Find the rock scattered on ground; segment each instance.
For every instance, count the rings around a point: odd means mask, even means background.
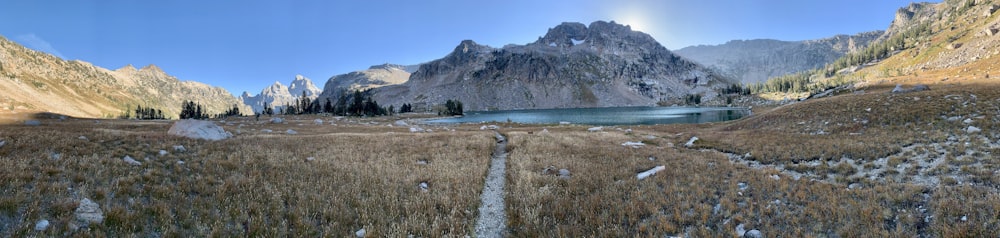
[[[0,148],[2,148],[6,143],[6,141],[2,140],[0,140]]]
[[[297,132],[297,131],[291,129],[287,129],[289,130],[286,130],[286,134],[293,135],[299,134]]]
[[[686,147],[690,147],[694,146],[694,143],[700,138],[696,137],[691,137],[685,144],[684,146]]]
[[[398,120],[393,123],[393,124],[397,126],[410,126],[405,121],[401,120]]]
[[[181,152],[185,152],[186,150],[186,148],[182,145],[177,145],[173,146],[173,148],[175,151]]]
[[[972,133],[976,133],[981,132],[981,129],[977,127],[973,126],[969,126],[968,128],[967,126],[966,132],[971,134]]]
[[[418,160],[416,163],[416,164],[421,165],[427,165],[429,162],[426,160],[421,159],[423,160]]]
[[[319,125],[323,125],[324,121],[321,119],[315,119],[314,122],[314,124]]]
[[[627,141],[621,144],[621,145],[626,147],[639,148],[645,145],[643,142],[635,142]]]
[[[274,118],[272,118],[268,121],[271,123],[275,124],[279,124],[284,123],[284,119],[276,117]]]
[[[662,166],[657,166],[653,168],[643,172],[637,174],[637,179],[640,180],[644,179],[657,173],[658,172],[665,170],[665,166],[660,165]]]
[[[422,128],[418,127],[411,127],[410,126],[409,131],[413,133],[423,132],[426,131]]]
[[[563,178],[570,178],[571,176],[571,174],[569,170],[567,169],[559,169],[558,173],[558,177]]]
[[[930,88],[926,85],[922,84],[918,84],[913,87],[913,88],[909,89],[905,89],[901,84],[897,84],[895,88],[890,92],[895,93],[905,93],[923,91],[930,90]]]
[[[315,159],[315,157],[308,157],[304,160],[309,161],[314,161]]]
[[[165,150],[159,150],[159,152],[158,152],[160,156],[164,156],[168,154],[169,153]]]
[[[603,127],[590,127],[592,128],[588,128],[588,132],[598,132],[603,131]]]
[[[89,139],[85,136],[79,136],[78,139],[83,140],[87,140]]]
[[[24,123],[24,125],[31,126],[40,126],[41,124],[41,122],[37,120],[26,120]]]
[[[736,185],[738,185],[738,189],[742,191],[748,189],[749,187],[747,183],[743,182],[740,182]]]
[[[85,223],[86,224],[98,224],[103,222],[104,218],[103,213],[98,204],[94,202],[87,198],[84,198],[79,204],[77,208],[74,213],[77,220]]]
[[[763,237],[761,232],[758,230],[755,229],[748,231],[742,236],[745,238],[761,238]]]
[[[418,189],[424,192],[428,191],[429,189],[429,184],[426,182],[420,182],[418,185]]]
[[[272,133],[273,131],[274,130],[266,129],[262,129],[261,132],[264,133]]]
[[[137,161],[131,157],[127,155],[123,158],[123,161],[129,164],[139,166],[141,165],[141,162]]]
[[[227,132],[221,127],[212,122],[206,121],[186,119],[187,120],[180,120],[174,123],[168,131],[169,135],[179,136],[194,139],[202,139],[214,141],[230,138],[233,137],[231,133]]]
[[[45,219],[42,219],[35,224],[34,229],[34,230],[39,231],[43,231],[47,229],[49,225],[49,221]]]
[[[543,130],[539,133],[544,134],[546,134],[551,133],[546,129],[548,128],[543,128]]]
[[[366,230],[363,228],[355,232],[355,236],[358,238],[362,238],[366,236]]]

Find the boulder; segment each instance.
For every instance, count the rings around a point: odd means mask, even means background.
[[[366,234],[366,230],[363,228],[355,232],[355,236],[358,238],[362,238],[365,237]]]
[[[662,166],[657,166],[649,170],[637,174],[637,179],[640,180],[641,180],[655,174],[656,173],[665,170],[665,166],[664,166],[660,165]]]
[[[425,130],[419,127],[410,127],[409,130],[410,132],[415,133],[420,132],[424,132]]]
[[[977,127],[973,126],[969,126],[968,128],[967,126],[966,132],[971,134],[972,133],[976,133],[981,132],[981,129]]]
[[[754,230],[747,231],[743,236],[743,238],[761,238],[763,237],[761,232],[759,230],[753,229]]]
[[[159,150],[159,154],[160,156],[164,156],[168,154],[169,153],[165,150]]]
[[[588,128],[588,132],[598,132],[603,131],[603,127],[590,127],[592,128]]]
[[[641,142],[635,142],[627,141],[623,143],[620,145],[627,147],[638,148],[644,146],[645,144],[640,141]]]
[[[26,120],[24,123],[24,125],[31,126],[40,126],[41,124],[41,122],[37,120]]]
[[[227,132],[221,127],[211,122],[198,120],[186,119],[175,122],[173,126],[169,129],[168,134],[171,135],[185,137],[193,139],[202,139],[214,141],[230,138],[233,137],[231,133]]]
[[[103,222],[104,218],[103,213],[98,204],[86,198],[84,198],[79,204],[77,208],[74,213],[77,220],[83,222],[87,224],[98,224]]]
[[[914,92],[930,90],[929,86],[922,84],[916,84],[918,85],[914,85],[913,89],[910,90],[910,92]]]
[[[562,178],[570,178],[571,174],[569,170],[567,169],[559,169],[558,174],[559,177]]]
[[[405,121],[401,120],[398,120],[393,123],[393,124],[397,126],[410,126]]]
[[[286,134],[292,135],[296,135],[297,133],[297,131],[291,129],[287,129],[289,130],[286,130]]]
[[[262,129],[261,132],[264,133],[272,133],[273,131],[274,130],[266,129]]]
[[[488,124],[487,129],[492,130],[499,130],[500,128],[499,126],[495,125],[489,125]]]

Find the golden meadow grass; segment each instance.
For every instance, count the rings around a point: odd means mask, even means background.
[[[778,107],[739,121],[709,124],[606,127],[604,132],[590,133],[585,126],[499,124],[510,140],[506,193],[509,234],[516,237],[557,236],[653,236],[672,235],[702,237],[733,236],[737,225],[760,230],[767,236],[818,237],[899,236],[979,236],[993,234],[1000,227],[996,141],[1000,94],[994,84],[932,85],[932,91],[903,94],[888,94],[889,86],[869,86],[864,93],[848,93]],[[494,142],[492,132],[479,130],[479,125],[421,125],[434,133],[410,133],[408,127],[390,126],[398,118],[323,118],[323,125],[315,125],[310,117],[289,117],[286,124],[273,124],[248,118],[219,123],[238,136],[224,141],[208,142],[166,136],[167,122],[68,120],[43,120],[43,127],[0,126],[0,139],[7,142],[0,150],[0,234],[12,236],[46,235],[121,236],[347,236],[364,227],[371,236],[463,236],[473,234],[480,192]],[[101,224],[72,233],[69,229],[75,207],[83,197],[100,203],[107,219]],[[751,156],[742,159],[768,165],[757,169],[734,162],[722,152]],[[569,180],[541,172],[549,166],[571,170]],[[666,170],[640,181],[636,173],[664,164]],[[48,219],[54,226],[40,234],[31,229],[38,219]],[[682,146],[692,135],[701,138],[692,149]],[[144,165],[130,166],[121,160],[127,154]],[[635,148],[621,146],[625,141],[642,141],[646,146]],[[426,181],[431,189],[423,193],[416,184]],[[978,126],[983,132],[968,134],[967,126]],[[936,178],[937,183],[926,183],[915,178]],[[173,151],[173,145],[184,145],[186,152]],[[789,175],[793,172],[806,174],[798,180]],[[297,130],[298,135],[285,135],[287,129]],[[855,175],[871,171],[876,177]],[[429,165],[417,165],[418,160],[429,160]],[[854,164],[837,163],[849,157]],[[159,157],[159,149],[170,153]]]

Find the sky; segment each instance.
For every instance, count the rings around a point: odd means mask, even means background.
[[[0,1],[0,35],[33,49],[46,52],[67,60],[79,59],[112,70],[131,64],[138,68],[152,63],[181,80],[192,80],[223,87],[237,96],[245,91],[255,94],[276,81],[287,85],[298,74],[308,77],[321,88],[330,77],[384,63],[417,64],[440,58],[448,54],[464,39],[496,47],[533,42],[553,27],[563,22],[615,21],[649,34],[668,49],[674,50],[688,46],[721,44],[731,40],[762,39],[805,40],[884,29],[889,26],[897,9],[910,4],[910,0],[540,0],[469,1],[447,0],[419,0],[213,1],[195,0],[159,1],[73,0]]]

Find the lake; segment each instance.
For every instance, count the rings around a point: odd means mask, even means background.
[[[469,123],[492,122],[505,122],[509,120],[516,123],[537,124],[557,124],[561,122],[569,122],[575,124],[600,125],[642,125],[688,123],[700,123],[724,121],[738,119],[748,115],[750,111],[746,108],[718,107],[611,107],[609,108],[591,108],[549,109],[513,110],[467,112],[461,117],[436,119],[426,121],[430,123]]]

